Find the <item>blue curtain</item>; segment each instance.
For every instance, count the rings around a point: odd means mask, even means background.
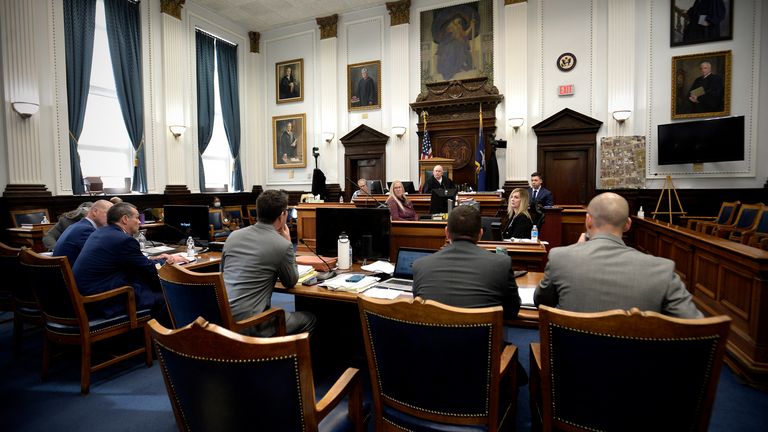
[[[125,124],[135,152],[132,186],[132,191],[147,193],[144,138],[141,57],[141,34],[139,4],[133,1],[119,0],[104,0],[105,7],[106,23],[112,65],[120,107]]]
[[[213,132],[214,110],[214,85],[213,81],[214,69],[214,59],[215,39],[207,34],[197,31],[196,36],[197,103],[198,119],[198,140],[199,186],[201,191],[205,190],[205,176],[202,155],[206,149],[209,143]]]
[[[237,46],[219,40],[216,44],[217,63],[221,106],[224,126],[230,149],[234,162],[231,182],[233,191],[243,191],[243,185],[240,154],[240,141],[241,137],[239,100],[238,91]]]
[[[78,142],[83,126],[89,90],[93,52],[95,22],[96,0],[63,0],[65,38],[68,110],[70,147],[71,178],[73,194],[80,194],[85,193],[78,149]]]

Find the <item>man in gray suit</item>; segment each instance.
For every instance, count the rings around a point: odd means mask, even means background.
[[[291,288],[298,282],[298,271],[295,260],[295,255],[286,221],[288,214],[288,197],[286,193],[275,190],[266,190],[256,200],[258,216],[258,222],[254,225],[234,231],[230,234],[224,246],[221,259],[221,266],[232,313],[235,320],[241,320],[263,312],[271,307],[271,298],[274,286],[278,279],[286,288]],[[310,312],[286,312],[286,334],[294,334],[313,331],[317,319]],[[273,336],[275,332],[274,323],[269,322],[247,330],[248,335],[266,337]]]
[[[482,236],[481,217],[479,212],[471,206],[459,206],[450,213],[446,228],[446,236],[450,244],[441,250],[429,256],[416,260],[413,265],[414,282],[413,295],[424,299],[437,301],[451,306],[471,308],[503,306],[505,317],[509,319],[517,316],[521,302],[509,256],[496,254],[480,248],[476,244]]]
[[[653,311],[681,318],[699,318],[704,317],[693,303],[691,295],[675,272],[674,261],[642,253],[625,245],[621,235],[631,227],[631,220],[628,215],[628,204],[624,198],[614,193],[603,193],[594,198],[589,204],[586,219],[586,231],[575,245],[555,248],[550,251],[544,277],[535,291],[534,301],[537,306],[541,304],[577,312],[595,312],[616,309],[630,310],[633,306],[645,311]]]

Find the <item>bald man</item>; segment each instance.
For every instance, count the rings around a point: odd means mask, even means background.
[[[62,234],[57,241],[53,253],[54,256],[65,256],[69,259],[70,266],[74,266],[75,262],[79,255],[86,241],[93,232],[97,229],[106,226],[107,222],[107,212],[113,205],[110,201],[104,200],[97,200],[90,208],[87,214],[79,221],[69,226]]]
[[[674,261],[642,253],[625,245],[621,237],[631,226],[627,201],[616,193],[603,193],[594,198],[589,204],[585,222],[586,231],[575,245],[555,248],[550,251],[544,277],[535,291],[534,301],[537,306],[541,304],[577,312],[595,312],[616,309],[630,310],[633,306],[645,311],[653,311],[680,318],[699,318],[704,317],[692,302],[692,297],[675,271]]]

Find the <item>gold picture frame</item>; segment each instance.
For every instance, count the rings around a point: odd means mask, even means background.
[[[275,68],[275,89],[276,103],[279,104],[303,101],[304,87],[303,71],[304,73],[303,59],[295,59],[276,63]]]
[[[680,119],[710,117],[721,117],[730,115],[731,77],[731,64],[732,54],[730,50],[672,57],[672,96],[671,101],[672,119]]]
[[[348,94],[348,111],[381,109],[381,62],[378,60],[347,65]]]
[[[306,113],[289,115],[275,116],[272,118],[273,134],[273,166],[275,169],[298,168],[303,168],[307,166],[306,145]]]

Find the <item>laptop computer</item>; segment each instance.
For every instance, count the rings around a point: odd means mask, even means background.
[[[392,277],[373,286],[377,288],[393,289],[410,292],[413,286],[413,273],[412,268],[414,261],[420,258],[431,255],[436,250],[401,247],[398,251],[394,272]]]

